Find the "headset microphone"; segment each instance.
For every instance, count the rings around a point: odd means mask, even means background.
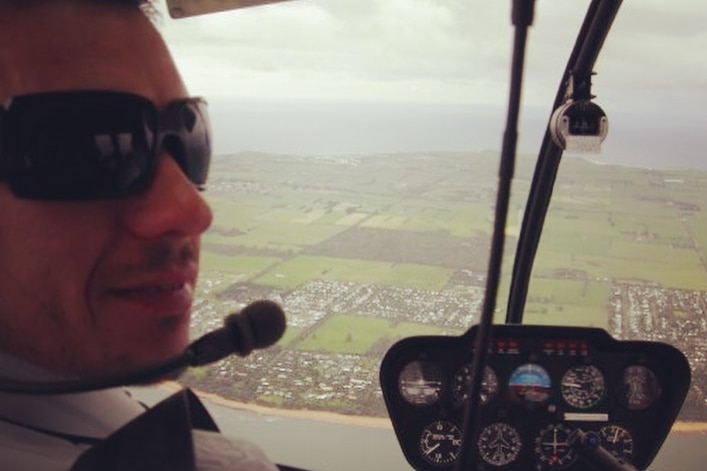
[[[0,392],[18,394],[64,394],[90,391],[128,385],[145,383],[158,380],[187,367],[200,366],[214,362],[234,353],[244,357],[254,349],[266,348],[277,342],[285,331],[286,323],[284,311],[277,303],[267,300],[259,300],[246,306],[240,313],[230,314],[225,318],[223,327],[206,334],[195,341],[180,355],[160,363],[121,374],[99,378],[82,379],[59,381],[20,381],[0,379]]]
[[[259,300],[245,307],[240,313],[228,315],[224,321],[224,327],[206,334],[191,344],[185,352],[189,359],[189,366],[200,366],[217,361],[231,354],[235,353],[241,356],[246,356],[254,349],[260,349],[268,347],[277,342],[283,334],[286,326],[286,322],[284,313],[280,306],[273,301],[265,300]]]

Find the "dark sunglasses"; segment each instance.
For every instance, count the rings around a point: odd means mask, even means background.
[[[152,101],[140,96],[124,92],[88,90],[30,94],[11,98],[8,105],[0,108],[0,180],[7,183],[14,195],[24,198],[48,200],[89,200],[120,197],[135,194],[148,187],[154,177],[162,148],[173,156],[185,174],[199,189],[204,189],[211,156],[210,130],[206,102],[199,97],[176,100],[163,109],[158,109]]]

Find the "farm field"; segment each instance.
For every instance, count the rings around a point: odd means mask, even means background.
[[[215,211],[215,223],[204,239],[204,271],[240,275],[241,280],[282,290],[293,290],[310,280],[323,279],[439,290],[455,286],[460,271],[470,273],[472,285],[484,286],[495,191],[495,156],[489,154],[422,153],[322,158],[245,153],[218,157],[214,163],[215,179],[207,196]],[[707,246],[707,220],[700,211],[703,196],[696,191],[707,176],[695,171],[653,171],[620,167],[609,169],[576,159],[569,159],[562,168],[536,261],[529,303],[529,312],[559,312],[570,323],[573,305],[607,312],[611,282],[655,283],[668,288],[707,291],[707,272],[701,247]],[[514,184],[514,205],[510,213],[505,274],[510,272],[519,219],[522,214],[529,167],[525,161]]]
[[[375,387],[376,365],[385,349],[404,335],[462,333],[477,320],[483,300],[495,197],[497,157],[492,153],[431,153],[320,157],[291,156],[250,153],[215,157],[207,198],[215,211],[214,224],[202,241],[202,271],[196,321],[205,330],[225,314],[263,296],[281,301],[288,314],[288,332],[273,353],[253,360],[255,367],[280,368],[284,377],[300,360],[319,364],[318,370],[348,362],[353,372],[359,363],[374,371],[355,379]],[[600,326],[619,338],[647,338],[672,342],[697,359],[706,357],[702,343],[707,294],[707,216],[701,210],[707,198],[697,191],[707,183],[707,172],[688,170],[661,171],[594,164],[585,160],[566,158],[561,168],[536,260],[525,311],[525,323]],[[502,323],[516,241],[531,173],[532,158],[520,157],[507,226],[503,278],[497,302],[496,320]],[[278,386],[268,382],[267,387],[247,382],[229,393],[236,399],[274,399]],[[320,404],[347,411],[350,406],[335,393],[329,403],[303,386],[291,401],[277,399],[286,407],[308,406],[306,397],[317,396]],[[672,335],[680,329],[654,330],[655,325],[669,326],[689,322],[696,337]],[[707,372],[704,364],[694,360],[694,373]],[[380,408],[374,393],[369,399],[373,412]],[[290,358],[297,351],[310,360]]]

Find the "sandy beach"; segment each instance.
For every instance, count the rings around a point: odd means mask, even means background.
[[[345,415],[333,412],[317,410],[297,409],[289,409],[269,407],[251,403],[245,403],[227,399],[217,395],[193,388],[190,388],[204,401],[238,410],[244,410],[264,415],[314,420],[355,425],[360,426],[380,428],[393,428],[389,418]],[[171,392],[175,392],[185,387],[177,382],[164,382],[159,385],[162,388]]]
[[[264,406],[250,403],[245,403],[231,400],[204,391],[194,390],[201,398],[208,402],[239,410],[245,410],[264,415],[314,420],[355,425],[359,426],[381,428],[393,428],[389,418],[345,415],[327,411],[292,409],[283,409]],[[673,426],[672,431],[676,433],[707,433],[707,422],[691,422],[677,421]],[[160,386],[171,391],[176,391],[184,387],[176,382],[164,382]]]

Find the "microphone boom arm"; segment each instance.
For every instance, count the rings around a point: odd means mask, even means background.
[[[267,300],[259,300],[248,305],[240,313],[228,315],[224,321],[224,326],[204,335],[189,345],[185,351],[179,355],[159,363],[122,373],[96,378],[81,378],[59,381],[23,381],[0,378],[0,392],[14,394],[44,395],[49,394],[66,394],[86,392],[135,384],[146,384],[153,383],[190,367],[201,366],[215,362],[235,353],[244,357],[256,349],[266,348],[277,342],[285,332],[286,322],[284,311],[277,303]]]

